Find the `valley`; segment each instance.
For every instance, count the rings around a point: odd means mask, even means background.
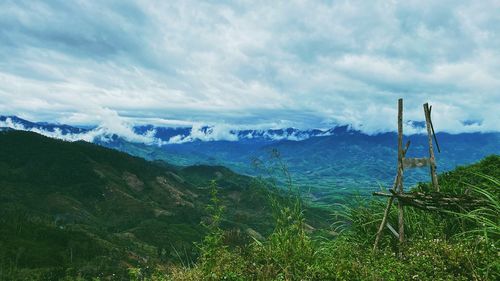
[[[214,133],[218,130],[210,127],[192,128],[178,128],[158,127],[151,125],[135,126],[133,131],[137,138],[142,137],[142,141],[132,141],[126,137],[96,128],[79,128],[61,124],[35,123],[20,118],[0,116],[0,125],[22,130],[34,131],[48,136],[70,140],[82,139],[152,161],[159,160],[178,166],[200,165],[225,166],[240,174],[251,176],[274,177],[283,181],[282,172],[276,170],[277,159],[273,152],[278,150],[280,159],[286,166],[292,177],[294,184],[299,187],[304,197],[319,205],[327,205],[344,201],[345,197],[354,195],[369,196],[374,191],[390,187],[396,174],[397,152],[397,135],[391,132],[369,135],[352,129],[348,126],[340,126],[326,130],[301,130],[293,129],[228,131],[229,137],[222,137]],[[476,162],[491,154],[500,154],[500,132],[451,134],[438,132],[437,137],[442,146],[442,152],[436,155],[438,172],[446,172],[460,166]],[[427,155],[427,136],[423,134],[406,135],[403,142],[412,141],[408,153],[409,157],[423,157]],[[429,173],[426,169],[416,169],[407,171],[405,182],[408,188],[420,182],[427,182]],[[151,139],[149,143],[144,143],[147,136]],[[186,140],[177,143],[170,140]]]

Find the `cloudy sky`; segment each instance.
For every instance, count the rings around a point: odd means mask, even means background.
[[[48,121],[75,124],[104,124],[118,120],[130,122],[175,125],[198,123],[232,126],[323,128],[338,124],[350,124],[369,133],[395,129],[396,105],[398,97],[405,98],[405,119],[423,120],[422,104],[429,101],[433,106],[433,117],[436,129],[451,132],[476,131],[500,131],[500,1],[266,1],[42,1],[0,0],[0,115],[16,115],[36,121]]]

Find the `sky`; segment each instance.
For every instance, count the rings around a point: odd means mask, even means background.
[[[163,126],[218,125],[227,128],[326,128],[343,123],[369,133],[396,130],[397,98],[405,98],[405,120],[424,121],[422,103],[429,102],[433,107],[432,116],[435,130],[453,133],[475,131],[500,131],[500,1],[485,0],[477,1],[210,1],[44,1],[0,0],[0,115],[16,115],[30,120],[82,125],[108,126],[149,123]]]

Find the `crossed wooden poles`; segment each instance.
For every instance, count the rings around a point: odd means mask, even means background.
[[[435,190],[439,193],[439,189],[433,146],[433,135],[439,152],[439,146],[436,139],[431,119],[431,108],[426,102],[423,106],[425,116],[429,147],[429,158],[406,158],[405,156],[410,144],[409,140],[403,148],[403,99],[398,99],[398,157],[397,174],[391,191],[392,195],[388,198],[382,221],[377,232],[373,248],[374,252],[377,248],[385,226],[399,239],[400,244],[404,243],[404,219],[403,200],[400,199],[404,196],[403,185],[403,173],[405,169],[412,168],[419,168],[429,166],[431,176],[432,184]],[[398,198],[398,231],[395,230],[387,221],[391,207],[395,198]]]

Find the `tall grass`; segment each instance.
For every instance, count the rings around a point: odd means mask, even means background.
[[[269,196],[272,204],[275,221],[275,230],[263,241],[254,240],[248,247],[248,251],[230,249],[221,244],[223,240],[210,236],[221,237],[221,230],[215,227],[203,242],[209,246],[201,247],[202,254],[197,266],[191,269],[176,271],[172,280],[500,280],[499,245],[500,225],[499,180],[493,176],[477,173],[473,175],[473,184],[456,185],[454,174],[443,180],[448,189],[456,186],[457,190],[447,190],[458,194],[465,192],[476,199],[481,199],[484,204],[473,210],[430,212],[405,206],[405,231],[407,240],[403,248],[403,256],[397,255],[398,242],[388,230],[384,230],[384,235],[381,241],[381,250],[375,254],[370,250],[385,207],[385,201],[358,196],[342,205],[337,205],[334,215],[337,221],[329,230],[336,233],[335,239],[318,239],[308,233],[300,193],[294,190],[292,180],[286,181],[288,192]],[[388,221],[395,226],[397,221],[397,209],[393,206]],[[470,175],[464,177],[462,173],[458,175],[465,180],[471,179]]]
[[[481,186],[472,185],[468,184],[471,191],[476,197],[481,199],[484,203],[481,207],[465,212],[454,212],[453,214],[471,223],[474,227],[457,234],[457,236],[465,236],[470,238],[474,238],[478,236],[482,236],[486,239],[490,239],[498,243],[500,236],[500,180],[491,176],[482,174],[475,174],[487,181]]]

